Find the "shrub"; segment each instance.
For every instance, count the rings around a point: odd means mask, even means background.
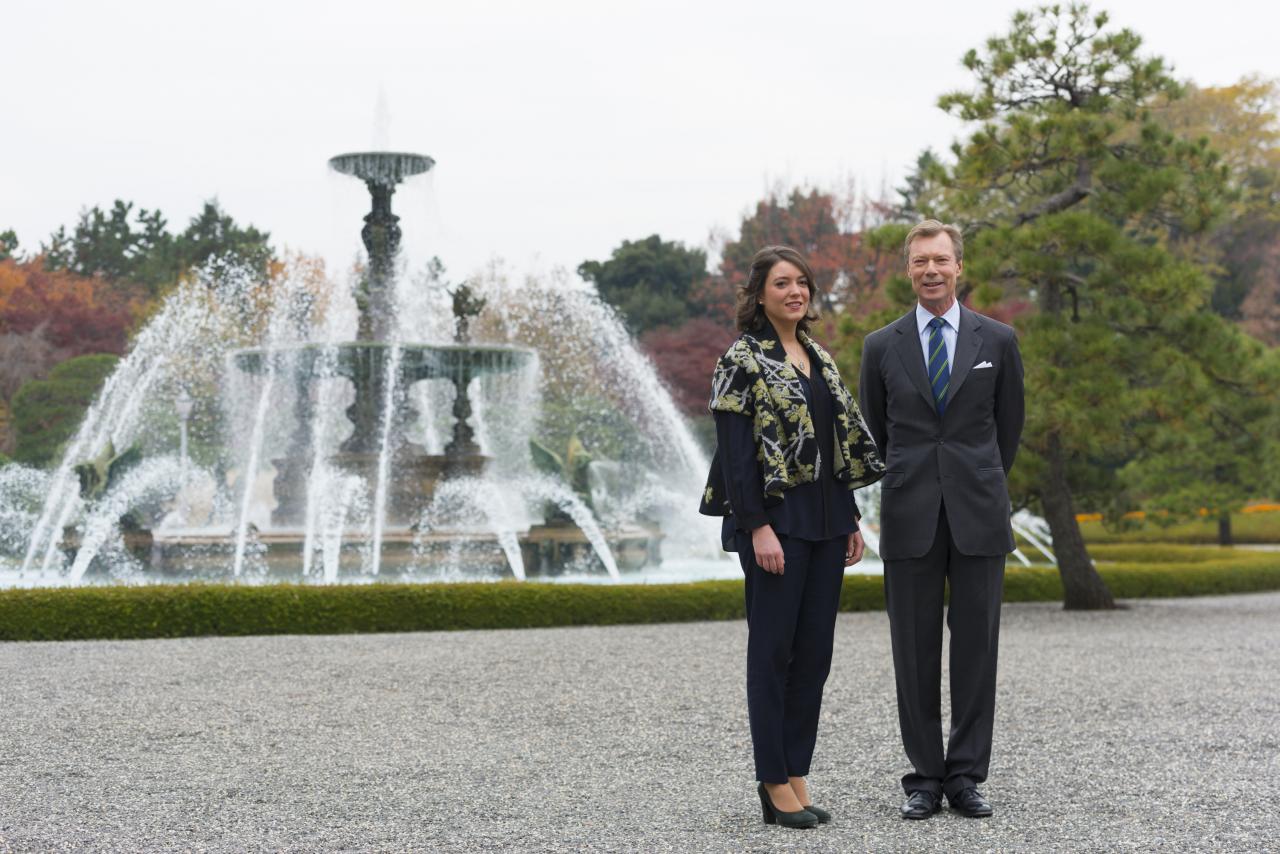
[[[741,619],[744,614],[743,588],[737,580],[663,585],[569,585],[512,582],[447,584],[295,585],[260,586],[205,584],[0,590],[0,640],[123,639],[212,635],[327,634],[514,628]],[[1219,594],[1280,589],[1280,555],[1262,552],[1177,548],[1178,562],[1167,562],[1162,553],[1129,551],[1124,562],[1099,565],[1099,571],[1118,598]],[[1006,571],[1005,602],[1060,601],[1063,593],[1056,569],[1012,566]],[[839,604],[842,611],[880,610],[885,606],[881,576],[847,576]]]
[[[0,639],[45,640],[81,638],[126,638],[295,633],[299,634],[449,630],[732,619],[743,615],[741,585],[733,582],[709,582],[681,585],[567,585],[505,583],[391,584],[319,586],[285,585],[252,586],[203,584],[15,590],[0,591]]]
[[[118,362],[118,357],[104,354],[91,354],[68,359],[53,368],[46,379],[26,382],[13,397],[11,408],[14,428],[18,436],[13,454],[14,460],[33,465],[45,465],[55,458],[63,445],[72,435],[103,384]]]

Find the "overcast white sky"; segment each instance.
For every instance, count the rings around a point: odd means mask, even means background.
[[[324,255],[334,269],[355,257],[367,196],[359,182],[326,173],[328,156],[372,146],[380,91],[389,107],[389,147],[434,156],[436,170],[404,187],[395,199],[414,261],[439,253],[456,279],[499,257],[514,271],[542,271],[605,256],[621,241],[654,233],[702,246],[713,229],[730,230],[772,183],[894,185],[926,145],[943,150],[962,128],[934,106],[939,93],[970,83],[959,61],[965,51],[1006,28],[1011,12],[1034,4],[1010,0],[882,2],[555,2],[269,2],[102,2],[6,0],[0,61],[0,230],[14,228],[28,251],[87,206],[123,198],[165,212],[176,232],[213,195],[239,221],[267,229],[278,246]],[[1146,49],[1173,62],[1177,73],[1204,85],[1225,85],[1251,72],[1280,78],[1280,3],[1234,0],[1188,4],[1184,12],[1166,0],[1114,0],[1093,5],[1144,36]]]

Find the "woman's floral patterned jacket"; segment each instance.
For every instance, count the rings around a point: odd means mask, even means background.
[[[818,479],[823,465],[832,465],[835,478],[853,489],[874,483],[883,476],[885,468],[854,399],[842,381],[832,357],[805,332],[796,335],[820,369],[833,398],[835,444],[829,459],[819,447],[801,384],[774,329],[766,322],[762,328],[742,334],[718,361],[713,377],[709,410],[751,416],[766,504],[777,504],[787,488]],[[711,466],[699,511],[704,515],[723,516],[731,514],[718,449]]]

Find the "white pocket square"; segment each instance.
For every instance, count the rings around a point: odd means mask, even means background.
[[[988,368],[992,368],[993,366],[992,362],[988,361],[985,361],[981,363],[974,366],[973,370]]]

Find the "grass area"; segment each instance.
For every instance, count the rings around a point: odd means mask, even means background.
[[[387,584],[321,586],[275,585],[258,586],[205,584],[0,590],[0,640],[128,639],[216,635],[331,634],[650,623],[735,619],[743,617],[743,592],[740,580],[663,585],[565,585],[511,582],[452,584]],[[1280,589],[1280,553],[1183,546],[1129,544],[1092,547],[1101,574],[1119,598],[1203,595]],[[1063,592],[1056,569],[1010,566],[1006,573],[1005,602],[1060,601]],[[841,599],[842,611],[881,610],[884,606],[882,578],[875,576],[850,576],[845,579]]]
[[[1121,543],[1117,544],[1089,544],[1088,551],[1093,560],[1104,568],[1109,564],[1117,563],[1170,564],[1199,564],[1227,560],[1234,563],[1266,562],[1267,557],[1273,557],[1280,562],[1280,555],[1269,556],[1261,552],[1211,546],[1159,543]]]
[[[1079,523],[1087,544],[1102,543],[1175,543],[1213,545],[1218,542],[1217,520],[1212,517],[1174,523],[1166,526],[1150,520],[1128,520],[1121,531],[1108,530],[1100,521],[1088,521]],[[1232,517],[1233,540],[1238,544],[1265,544],[1280,543],[1280,512],[1235,513]]]

